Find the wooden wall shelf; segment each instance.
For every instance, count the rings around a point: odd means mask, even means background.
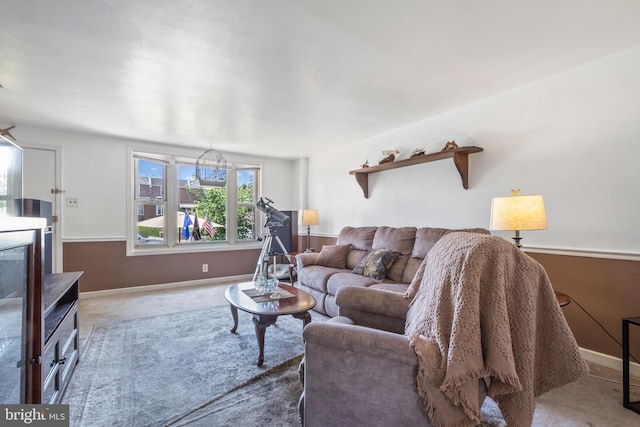
[[[463,187],[468,190],[468,155],[473,153],[482,152],[482,148],[475,146],[466,146],[429,154],[407,159],[400,160],[384,164],[350,171],[350,175],[355,175],[356,180],[362,189],[366,199],[369,194],[368,183],[368,175],[372,173],[434,161],[448,158],[452,158],[461,177]]]

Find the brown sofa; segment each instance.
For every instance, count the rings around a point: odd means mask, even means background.
[[[338,289],[344,286],[364,287],[404,293],[410,284],[424,258],[439,238],[453,231],[468,231],[489,234],[488,230],[479,228],[459,230],[425,227],[421,228],[377,226],[353,227],[347,226],[342,229],[337,239],[336,245],[326,246],[319,253],[305,253],[296,255],[297,279],[295,286],[313,295],[317,303],[313,310],[334,317],[339,315],[335,299]],[[378,264],[362,266],[362,262],[375,258],[370,255],[381,255]]]

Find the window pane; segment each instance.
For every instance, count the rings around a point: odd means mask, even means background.
[[[165,238],[165,231],[166,221],[164,215],[165,203],[165,174],[166,169],[164,163],[148,159],[140,158],[136,158],[137,172],[136,180],[137,214],[137,221],[136,223],[137,235],[136,245],[163,245],[166,243]]]
[[[226,233],[226,215],[227,193],[225,188],[210,188],[206,189],[201,189],[193,190],[201,233],[201,241],[223,241],[227,240]]]
[[[193,223],[189,228],[188,239],[185,239],[184,229],[180,229],[179,242],[184,243],[198,241],[226,241],[226,215],[227,197],[226,188],[222,187],[216,188],[196,188],[195,183],[195,164],[189,164],[183,163],[178,165],[179,208],[181,211],[188,210],[192,218],[192,222],[195,222],[195,215],[197,214],[199,229],[199,233],[194,234]]]
[[[137,196],[138,199],[144,199],[155,200],[159,198],[164,200],[164,163],[141,158],[137,159],[138,171],[138,175],[137,179],[138,185],[136,190],[138,191]]]
[[[152,203],[148,204],[138,203],[137,244],[165,244],[165,217],[156,215],[157,204]]]
[[[256,238],[255,225],[255,209],[252,207],[244,205],[246,206],[238,206],[238,241],[254,240]]]
[[[237,190],[238,211],[237,214],[237,239],[240,241],[253,240],[256,238],[255,221],[255,170],[251,169],[246,169],[237,171],[237,181],[238,185]]]

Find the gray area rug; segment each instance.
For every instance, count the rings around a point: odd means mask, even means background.
[[[297,406],[302,389],[297,373],[303,347],[301,336],[302,322],[289,316],[279,317],[277,324],[266,329],[265,366],[256,367],[257,345],[251,316],[240,311],[238,334],[229,333],[232,323],[229,307],[225,306],[133,320],[94,328],[81,355],[81,360],[63,397],[63,403],[70,404],[71,426],[190,426],[194,427],[227,426],[300,426]],[[623,427],[640,425],[640,415],[623,408],[621,404],[622,393],[618,378],[610,380],[586,376],[578,381],[543,395],[538,401],[533,427],[562,426],[573,427],[614,426]],[[485,420],[482,427],[501,427],[506,426],[496,405],[488,398],[482,409]],[[597,365],[592,371],[596,375],[611,377],[611,372],[599,372]]]
[[[277,323],[267,328],[265,342],[265,361],[262,367],[255,365],[258,355],[257,344],[251,315],[239,311],[239,326],[236,335],[229,332],[233,323],[228,306],[132,320],[103,326],[96,326],[88,338],[75,372],[61,401],[70,405],[71,426],[153,426],[177,424],[183,425],[195,420],[204,420],[202,425],[225,425],[214,422],[215,414],[202,417],[204,407],[218,405],[224,397],[234,395],[234,391],[272,380],[291,382],[289,377],[279,375],[288,368],[295,372],[303,349],[302,336],[302,321],[288,316],[279,317]],[[249,396],[259,403],[253,413],[268,409],[256,416],[289,419],[291,408],[297,406],[297,396],[292,402],[279,400],[268,388],[258,388]],[[241,408],[245,413],[250,410],[240,399],[229,403]]]

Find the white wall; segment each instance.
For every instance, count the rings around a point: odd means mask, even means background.
[[[468,106],[376,136],[349,147],[311,157],[309,163],[309,204],[320,210],[321,224],[314,229],[321,235],[336,235],[344,225],[366,225],[464,227],[477,226],[488,227],[492,197],[509,195],[511,189],[518,188],[525,194],[540,194],[544,196],[548,220],[548,231],[523,232],[525,246],[634,254],[640,254],[640,166],[640,50],[639,46]],[[365,199],[350,170],[357,169],[367,158],[373,166],[382,157],[381,150],[397,148],[403,153],[397,158],[407,158],[415,148],[425,148],[427,152],[439,151],[447,140],[454,140],[460,145],[476,145],[484,148],[484,152],[470,155],[469,190],[464,190],[452,159],[447,159],[369,175],[369,199]],[[495,232],[508,238],[513,233]]]
[[[127,147],[146,148],[168,153],[188,155],[196,157],[202,153],[204,149],[190,149],[123,139],[102,137],[78,133],[62,132],[19,125],[19,132],[14,132],[19,145],[58,146],[62,148],[62,188],[66,191],[59,196],[62,204],[62,240],[124,240],[126,235],[127,179],[127,168],[130,162],[127,156]],[[296,209],[299,204],[290,188],[291,178],[294,172],[294,161],[265,158],[259,158],[231,153],[225,153],[225,157],[230,161],[257,162],[263,166],[263,178],[262,193],[275,201],[278,208],[283,209],[290,206]],[[79,198],[79,208],[68,208],[64,206],[64,200],[67,197]],[[29,178],[29,171],[25,171],[25,180]]]

